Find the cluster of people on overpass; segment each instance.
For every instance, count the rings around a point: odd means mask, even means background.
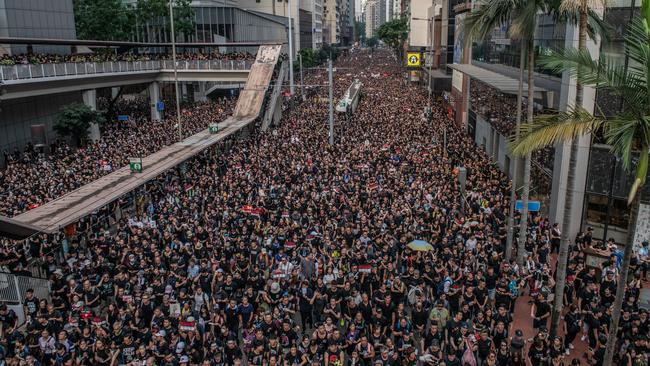
[[[97,52],[99,53],[77,54],[30,53],[28,54],[8,55],[10,54],[0,55],[0,66],[22,65],[33,64],[70,63],[97,62],[136,61],[167,60],[172,60],[172,53],[128,53],[106,52]],[[251,61],[255,59],[255,55],[248,52],[229,52],[225,53],[215,52],[190,52],[180,51],[177,55],[177,60],[235,60],[239,61],[247,60]]]
[[[44,256],[43,267],[52,280],[51,299],[38,299],[29,291],[24,301],[27,324],[19,329],[16,313],[0,305],[0,357],[9,365],[276,365],[375,366],[422,365],[453,366],[570,365],[602,363],[611,312],[612,292],[618,273],[616,257],[609,258],[598,268],[588,267],[583,249],[595,244],[590,230],[578,237],[569,260],[566,297],[567,307],[558,336],[551,338],[548,332],[554,283],[553,249],[557,248],[561,228],[536,215],[531,216],[524,263],[506,260],[505,245],[510,180],[490,162],[490,157],[435,106],[432,121],[425,117],[426,91],[404,83],[401,67],[388,52],[353,52],[337,61],[335,96],[340,96],[355,77],[363,82],[363,96],[356,114],[336,117],[335,145],[328,145],[327,75],[320,70],[306,76],[306,84],[319,85],[307,99],[286,110],[280,126],[265,134],[255,130],[244,140],[226,140],[190,161],[185,170],[171,170],[146,186],[134,213],[91,225],[85,220],[69,233],[63,250]],[[647,365],[649,321],[638,296],[642,284],[641,271],[630,280],[616,348],[618,365]],[[36,257],[49,239],[41,235],[28,241]],[[459,181],[458,166],[468,169],[464,192]],[[13,259],[17,254],[4,245],[0,258]]]
[[[118,114],[129,117],[127,121],[122,121],[114,116],[109,116],[109,121],[102,126],[101,139],[92,141],[79,148],[72,148],[65,141],[56,140],[49,145],[46,154],[29,143],[22,153],[17,149],[3,152],[6,168],[0,170],[0,216],[14,216],[50,201],[117,169],[128,165],[128,159],[134,157],[144,157],[178,141],[177,124],[175,112],[159,121],[151,120],[148,98],[141,98],[133,100],[121,101],[112,109]],[[182,105],[182,131],[185,138],[206,128],[211,123],[221,122],[231,113],[234,106],[234,99],[219,99],[215,101]]]
[[[516,122],[517,99],[515,95],[507,95],[488,85],[477,80],[472,79],[470,83],[470,109],[486,120],[501,136],[507,138],[515,132]],[[536,191],[540,194],[546,194],[550,193],[551,186],[552,172],[554,161],[554,149],[550,147],[535,152],[532,157],[534,164],[531,170],[532,179],[536,184]],[[527,101],[524,99],[522,107],[522,123],[526,122],[526,115]]]

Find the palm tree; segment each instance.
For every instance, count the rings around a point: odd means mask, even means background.
[[[525,65],[524,43],[527,43],[528,57],[528,95],[533,95],[534,85],[533,73],[534,59],[533,39],[536,16],[540,11],[546,11],[559,22],[579,24],[579,49],[585,50],[587,34],[593,39],[596,34],[607,35],[607,27],[593,9],[601,4],[596,0],[547,0],[547,2],[530,0],[491,0],[479,6],[467,19],[465,25],[468,42],[475,38],[485,38],[493,28],[512,19],[511,37],[521,39],[520,71],[515,139],[518,139],[519,127],[521,119],[523,72]],[[569,229],[572,207],[577,151],[577,140],[573,140],[571,144],[568,184],[566,195],[562,242],[560,252],[557,284],[554,311],[551,326],[551,333],[555,334],[560,318],[564,288],[564,278],[559,278],[566,275],[566,265],[569,241]],[[528,198],[530,187],[530,156],[528,153],[525,157],[522,199],[523,206],[520,224],[517,263],[522,264],[524,259],[525,245],[527,238]],[[511,189],[507,236],[506,258],[510,260],[514,231],[514,216],[519,162],[515,161]],[[529,99],[526,122],[531,123],[533,115],[533,101]],[[582,105],[582,86],[578,81],[577,88],[576,105]]]
[[[578,105],[572,107],[565,111],[552,115],[541,116],[532,123],[521,126],[520,136],[510,144],[513,154],[520,156],[547,146],[571,141],[587,134],[597,132],[602,133],[613,154],[620,158],[626,170],[635,170],[635,180],[628,194],[628,207],[630,211],[628,227],[628,239],[624,252],[609,331],[606,356],[603,364],[611,364],[614,352],[618,327],[632,252],[636,218],[640,202],[639,188],[644,185],[647,177],[650,146],[650,68],[650,0],[643,0],[641,15],[636,17],[631,23],[625,39],[626,52],[631,62],[627,66],[612,58],[602,56],[599,61],[594,61],[588,51],[572,49],[553,53],[541,61],[543,65],[560,72],[568,72],[578,80],[582,86],[590,86],[622,99],[623,109],[610,117],[596,117]],[[638,153],[638,161],[633,157]]]
[[[534,96],[534,36],[537,14],[541,12],[546,12],[549,8],[549,2],[542,0],[486,0],[478,5],[466,18],[465,23],[466,44],[470,45],[473,40],[486,38],[496,27],[506,23],[510,23],[509,35],[511,39],[520,41],[521,47],[519,91],[518,92],[517,122],[516,135],[521,120],[523,92],[523,72],[525,68],[526,60],[524,52],[527,51],[528,69],[528,96]],[[528,198],[530,187],[530,153],[525,158],[522,200],[523,206],[520,224],[520,236],[518,248],[517,262],[521,265],[524,259],[528,217]],[[508,244],[506,248],[506,258],[510,258],[512,247],[512,240],[514,221],[514,201],[516,197],[516,190],[517,162],[515,162],[515,171],[513,175],[513,183],[511,189],[511,204],[508,221]],[[533,102],[529,101],[527,111],[527,121],[531,124],[533,116]]]
[[[564,199],[564,211],[561,229],[561,239],[557,264],[555,295],[550,331],[551,336],[555,336],[560,323],[567,270],[568,250],[569,249],[574,195],[578,146],[578,139],[573,139],[570,144],[569,164],[567,178],[567,186]],[[556,19],[569,23],[578,23],[578,50],[586,50],[586,41],[589,34],[593,40],[596,33],[606,38],[608,31],[607,27],[593,9],[604,6],[603,0],[560,0],[559,5],[552,8],[557,10]],[[583,100],[583,87],[579,80],[576,84],[576,92],[575,105],[582,106]],[[582,71],[579,67],[578,72]]]

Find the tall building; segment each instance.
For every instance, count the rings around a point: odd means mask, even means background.
[[[76,39],[76,35],[73,5],[72,0],[44,0],[36,1],[14,0],[2,0],[0,4],[0,37],[35,38],[58,39]],[[35,46],[29,51],[38,52],[66,53],[70,52],[70,47],[44,46]],[[1,47],[7,52],[15,54],[26,53],[28,47],[13,45]]]
[[[375,36],[375,27],[377,12],[377,0],[368,0],[365,4],[365,8],[364,12],[365,18],[365,28],[367,38],[371,38]]]
[[[394,19],[395,19],[394,6],[394,0],[385,0],[386,2],[386,21],[390,21]]]
[[[317,49],[321,48],[323,43],[323,0],[313,0],[313,9],[312,13],[313,19],[313,44],[312,48]]]
[[[368,0],[366,3],[365,13],[366,29],[366,37],[369,38],[376,36],[376,31],[378,27],[382,24],[386,22],[386,0]]]
[[[393,18],[400,18],[402,15],[402,9],[401,11],[402,1],[404,0],[392,0],[393,10],[392,9]]]
[[[364,9],[365,5],[365,1],[361,0],[355,0],[354,3],[355,12],[354,17],[355,15],[355,20],[361,22],[365,21]]]
[[[325,0],[323,11],[323,43],[332,44],[340,44],[341,40],[341,13],[344,0]]]
[[[352,44],[354,37],[354,0],[341,0],[340,23],[340,45],[344,46],[348,46]]]

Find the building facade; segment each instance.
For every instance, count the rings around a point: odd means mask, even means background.
[[[365,9],[366,33],[366,37],[369,38],[376,37],[376,31],[380,25],[386,22],[386,0],[367,0]]]
[[[630,240],[628,226],[645,227],[642,223],[650,221],[650,187],[646,186],[641,190],[641,205],[637,221],[631,224],[627,196],[634,179],[632,173],[626,172],[620,160],[610,153],[601,136],[584,136],[579,138],[574,187],[567,187],[570,149],[570,144],[561,144],[533,154],[531,170],[531,197],[541,201],[544,212],[552,223],[563,223],[567,189],[573,189],[570,226],[560,228],[572,238],[579,232],[591,227],[594,240],[613,240],[620,245],[637,244],[650,238],[650,231],[644,229],[635,231],[635,237]],[[462,88],[462,95],[451,95],[451,104],[455,98],[470,101],[466,107],[468,132],[505,172],[512,175],[517,160],[509,155],[507,143],[514,121],[505,121],[502,111],[516,104],[516,89],[503,93],[491,86],[489,78],[459,73],[461,84],[470,79],[470,88]],[[520,49],[518,42],[508,39],[508,24],[495,29],[487,41],[472,46],[472,66],[487,72],[499,73],[502,83],[506,80],[515,85],[517,80]],[[627,63],[623,40],[633,16],[639,12],[640,1],[633,2],[616,1],[608,3],[604,11],[604,19],[615,30],[607,40],[588,40],[587,48],[595,60],[602,55],[619,60],[622,65]],[[566,74],[560,75],[541,69],[535,73],[536,94],[533,100],[535,112],[563,110],[575,102],[575,80]],[[548,16],[538,15],[535,46],[541,52],[547,49],[576,48],[578,36],[576,25],[559,23]],[[593,113],[610,115],[624,108],[621,100],[603,91],[585,87],[582,107]],[[454,43],[458,43],[459,32],[455,31],[462,21],[452,9],[460,9],[462,2],[452,3],[449,9],[448,35],[454,40],[448,43],[448,63],[458,62]],[[523,173],[520,165],[517,176]]]
[[[2,0],[0,4],[0,37],[35,38],[62,39],[76,39],[74,12],[72,0]],[[28,51],[40,53],[70,53],[70,47],[50,46],[35,46]],[[5,52],[13,54],[20,54],[28,52],[27,46],[7,45],[1,47],[0,52]]]
[[[341,15],[343,4],[345,0],[325,0],[323,10],[323,43],[332,44],[340,44],[341,40],[342,17]]]

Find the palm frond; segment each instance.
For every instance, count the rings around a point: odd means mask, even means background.
[[[523,39],[530,39],[534,37],[537,21],[537,16],[540,4],[537,0],[527,0],[520,8],[516,9],[516,13],[514,15],[509,33],[510,38],[522,40]]]
[[[579,50],[574,48],[557,52],[553,51],[548,55],[542,55],[539,61],[540,65],[559,73],[566,72],[571,76],[577,78],[583,85],[596,87],[602,90],[606,90],[612,95],[622,97],[626,104],[626,108],[640,116],[645,114],[647,89],[645,74],[626,66],[622,63],[609,57],[602,57],[597,61],[592,59],[590,53],[586,50]]]
[[[638,143],[640,135],[645,128],[646,122],[642,119],[638,119],[627,112],[610,117],[604,130],[604,135],[607,143],[612,146],[612,153],[621,158],[624,169],[629,171],[632,164],[633,151]]]
[[[598,36],[600,36],[601,40],[607,41],[611,41],[611,34],[613,33],[614,29],[609,23],[604,21],[603,17],[601,17],[599,13],[593,9],[589,9],[588,13],[587,32],[590,39],[596,41]]]
[[[509,21],[513,12],[518,6],[519,0],[489,0],[482,2],[469,13],[464,22],[465,41],[467,45],[471,46],[471,42],[477,40],[484,39],[497,27]]]
[[[534,151],[563,142],[567,142],[584,135],[602,128],[605,121],[592,115],[582,107],[577,107],[555,114],[537,116],[532,123],[521,124],[519,132],[519,138],[512,137],[509,143],[509,147],[513,155],[518,156],[524,156]]]
[[[560,0],[561,2],[559,6],[559,11],[564,12],[579,12],[585,5],[587,9],[603,9],[607,6],[609,1],[605,0]]]
[[[635,17],[628,28],[628,33],[625,38],[625,49],[631,60],[633,60],[637,65],[631,64],[630,66],[632,70],[639,74],[646,74],[650,66],[650,46],[648,36],[644,19],[640,17]]]

